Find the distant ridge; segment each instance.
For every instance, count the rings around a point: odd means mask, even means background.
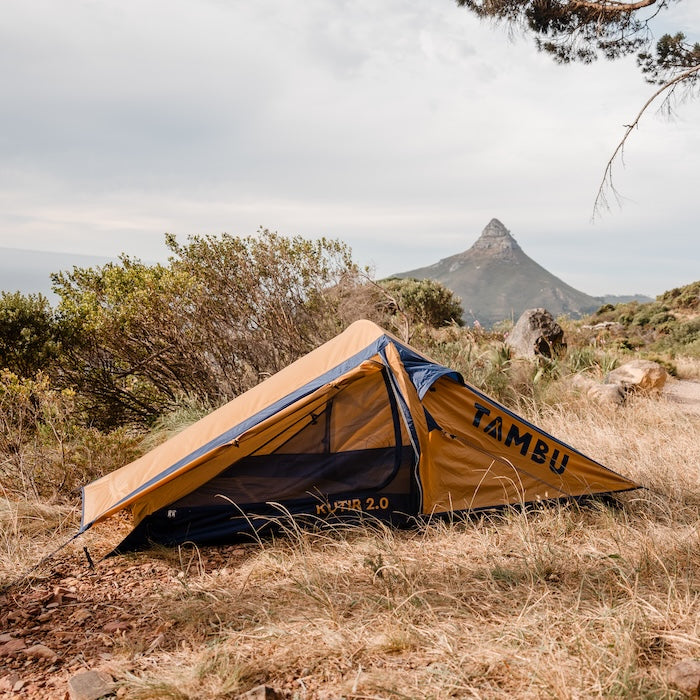
[[[19,291],[25,294],[33,294],[40,293],[47,297],[52,303],[58,300],[52,291],[50,277],[51,273],[67,270],[72,270],[73,266],[82,267],[92,267],[105,264],[114,260],[107,257],[59,252],[52,252],[0,247],[0,291],[11,292]]]
[[[462,299],[465,321],[470,322],[475,320],[487,327],[505,319],[516,318],[527,308],[544,307],[554,315],[566,314],[575,318],[600,308],[601,300],[577,290],[556,277],[525,254],[511,234],[499,220],[494,218],[486,226],[478,239],[468,250],[446,258],[426,267],[399,273],[393,276],[403,278],[432,279],[441,282]]]
[[[648,303],[654,300],[649,296],[641,294],[633,294],[631,295],[605,295],[601,297],[596,297],[600,300],[601,304],[610,304],[614,305],[622,303],[636,302],[641,303]]]

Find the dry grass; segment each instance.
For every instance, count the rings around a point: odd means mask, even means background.
[[[672,360],[676,368],[678,378],[693,380],[700,380],[700,362],[697,358],[693,358],[685,356],[677,356]]]
[[[75,532],[79,519],[77,508],[45,503],[33,499],[24,501],[10,500],[6,497],[0,497],[0,588],[15,580],[18,575],[29,568],[71,536]]]
[[[355,530],[322,534],[305,534],[264,548],[237,570],[201,572],[177,595],[163,601],[162,614],[189,643],[184,649],[151,658],[126,685],[133,697],[223,697],[264,681],[301,697],[317,697],[320,691],[351,697],[496,697],[506,693],[519,697],[672,696],[664,684],[664,666],[677,657],[699,654],[698,543],[693,527],[657,527],[646,516],[637,524],[628,512],[597,508],[586,510],[565,506],[528,514],[512,512],[489,518],[433,525],[421,531],[400,533],[384,530],[370,534]]]
[[[621,495],[617,504],[562,504],[526,512],[514,510],[437,522],[413,530],[395,531],[380,526],[307,532],[291,528],[286,537],[247,546],[244,555],[228,561],[193,550],[146,553],[138,557],[168,557],[179,582],[143,604],[158,611],[165,638],[153,648],[125,641],[115,647],[112,665],[126,698],[228,698],[264,682],[294,698],[500,698],[678,697],[665,681],[668,667],[683,657],[700,657],[700,420],[661,399],[637,397],[621,408],[601,408],[580,397],[563,395],[557,407],[531,407],[529,418],[601,462],[649,487]],[[18,567],[21,547],[12,540],[37,540],[32,518],[16,513],[0,545]],[[62,530],[68,514],[46,513],[44,536]]]
[[[275,542],[263,543],[238,567],[190,567],[181,591],[162,601],[161,614],[187,643],[185,648],[151,656],[126,682],[127,697],[222,698],[264,682],[287,691],[290,697],[404,698],[497,697],[678,697],[666,684],[666,668],[680,658],[700,655],[700,472],[698,467],[699,421],[658,399],[637,398],[622,409],[595,409],[583,403],[537,411],[531,417],[556,434],[565,434],[580,449],[650,487],[621,497],[618,506],[564,504],[525,513],[514,511],[434,523],[414,531],[350,528],[320,533],[295,531]]]

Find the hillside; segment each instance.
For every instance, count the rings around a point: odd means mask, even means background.
[[[652,351],[661,352],[667,351],[674,355],[700,357],[700,280],[693,283],[667,291],[659,296],[653,301],[645,303],[632,302],[616,304],[608,304],[601,306],[589,320],[594,328],[607,327],[607,332],[616,337],[629,349],[645,348]]]
[[[526,308],[545,307],[554,315],[564,314],[575,317],[591,312],[600,306],[600,299],[588,295],[575,289],[552,274],[525,254],[511,234],[499,220],[492,219],[472,247],[465,251],[443,259],[429,266],[395,274],[400,278],[434,279],[440,282],[455,292],[462,300],[466,321],[478,320],[483,326],[489,327],[501,320],[518,317]]]

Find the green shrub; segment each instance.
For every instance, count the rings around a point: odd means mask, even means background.
[[[655,301],[643,304],[636,302],[623,303],[615,306],[608,304],[601,306],[595,314],[582,322],[593,325],[601,321],[616,321],[626,327],[626,337],[616,337],[607,345],[623,352],[644,349],[654,352],[665,352],[671,355],[682,354],[696,358],[700,341],[700,319],[697,313],[700,309],[700,280],[685,286],[672,289],[658,296]],[[575,366],[579,366],[584,358],[572,358]]]
[[[77,341],[62,355],[62,372],[67,385],[76,387],[93,421],[104,428],[134,422],[149,423],[177,403],[182,394],[215,405],[235,397],[338,333],[364,309],[346,303],[340,314],[342,302],[363,286],[349,249],[338,241],[289,238],[261,229],[255,237],[193,236],[183,246],[171,235],[166,240],[173,255],[168,264],[151,266],[125,256],[119,263],[54,275],[54,289],[60,297],[60,312],[79,331]]]
[[[615,310],[615,306],[609,303],[607,303],[599,307],[599,308],[595,313],[596,316],[600,316],[607,313],[612,312]]]
[[[386,317],[382,319],[383,325],[396,327],[402,334],[408,341],[415,331],[415,326],[420,325],[436,328],[452,324],[463,325],[461,300],[440,282],[426,279],[422,280],[390,278],[379,282],[379,286],[384,292],[383,305]]]
[[[1,292],[0,297],[0,369],[5,369],[24,377],[32,376],[40,370],[47,370],[55,361],[60,351],[63,334],[58,320],[47,299],[41,294],[24,295],[19,292],[13,293]]]
[[[700,280],[683,287],[670,290],[657,297],[658,301],[668,304],[670,308],[687,310],[700,309]]]

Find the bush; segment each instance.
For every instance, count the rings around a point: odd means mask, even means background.
[[[697,357],[700,344],[700,319],[697,314],[700,309],[700,280],[685,286],[672,289],[658,296],[655,301],[643,304],[636,302],[623,303],[615,306],[608,304],[601,306],[595,314],[585,321],[593,325],[602,321],[611,321],[621,323],[626,329],[626,336],[617,338],[615,342],[618,348],[624,351],[644,349],[651,351],[669,353],[672,357],[678,354]]]
[[[60,297],[60,313],[79,331],[78,336],[61,361],[64,381],[78,389],[95,424],[106,427],[134,422],[150,422],[187,394],[215,406],[234,397],[332,337],[357,317],[344,301],[362,286],[349,249],[339,241],[287,238],[263,229],[255,236],[240,238],[227,235],[190,238],[184,246],[168,235],[167,244],[173,254],[168,265],[149,266],[124,255],[119,263],[54,275],[54,289]],[[347,317],[338,316],[341,306]]]
[[[426,279],[422,280],[390,278],[379,282],[379,286],[385,292],[384,306],[386,318],[382,320],[384,326],[393,326],[402,332],[404,338],[407,342],[420,325],[436,328],[452,324],[463,325],[461,300],[449,289],[440,282]]]
[[[683,287],[670,290],[657,297],[657,301],[668,304],[672,308],[688,310],[700,309],[700,280]]]
[[[4,368],[23,377],[30,377],[40,370],[46,370],[54,363],[61,349],[62,332],[57,318],[47,299],[41,294],[24,295],[19,292],[13,293],[1,292],[0,297],[0,369]]]
[[[596,352],[594,348],[590,347],[575,347],[568,350],[566,357],[566,361],[568,369],[571,373],[576,373],[588,371],[596,366]]]

